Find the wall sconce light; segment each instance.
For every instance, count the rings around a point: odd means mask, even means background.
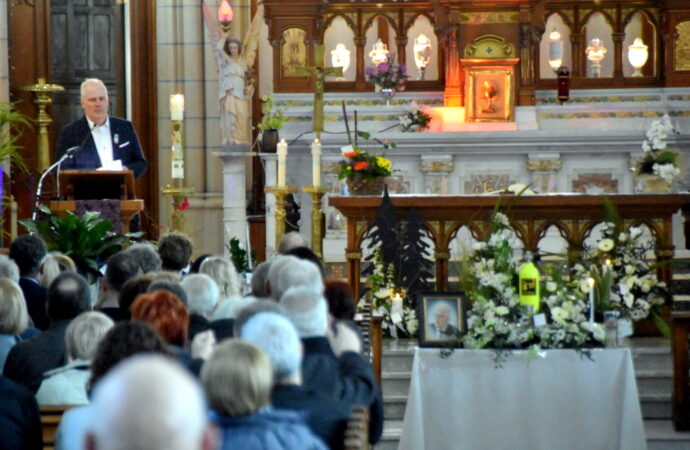
[[[230,28],[231,23],[233,19],[234,15],[233,9],[227,0],[223,0],[218,8],[218,20],[224,32],[228,32]]]
[[[630,63],[634,69],[633,77],[642,77],[641,68],[646,64],[648,57],[648,47],[643,42],[641,38],[636,38],[633,43],[633,44],[628,47],[628,58]]]
[[[384,62],[388,61],[388,56],[387,56],[389,52],[386,43],[385,45],[379,38],[368,55],[371,60],[373,64],[377,65]]]
[[[562,66],[563,56],[563,43],[561,39],[561,34],[555,29],[549,34],[548,39],[549,39],[548,46],[548,61],[551,68],[556,71]]]
[[[351,51],[347,49],[343,43],[338,43],[335,49],[331,51],[331,62],[333,67],[341,67],[343,75],[349,67],[351,61],[350,59]],[[337,79],[344,80],[344,76]]]
[[[586,48],[585,53],[587,54],[587,58],[591,63],[591,77],[596,78],[600,77],[601,73],[601,62],[605,57],[607,50],[601,40],[597,38],[595,38],[590,41],[590,45]]]
[[[415,65],[416,65],[419,71],[419,75],[418,80],[424,80],[425,71],[429,64],[431,59],[431,42],[425,34],[421,34],[415,39],[413,47]]]

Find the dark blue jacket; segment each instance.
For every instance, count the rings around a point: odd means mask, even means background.
[[[275,385],[271,397],[271,402],[274,408],[296,411],[302,413],[305,417],[305,421],[314,434],[320,437],[333,450],[339,450],[344,448],[345,433],[351,405],[346,402],[333,400],[313,392],[307,392],[299,385]]]
[[[233,450],[237,449],[252,450],[327,450],[326,445],[310,431],[300,415],[296,412],[266,408],[251,415],[242,417],[232,417],[212,412],[211,417],[221,430],[222,436],[221,450]]]
[[[19,285],[24,295],[29,315],[32,320],[35,327],[41,330],[46,330],[50,324],[50,320],[47,315],[46,305],[47,301],[47,290],[43,287],[34,279],[26,277],[21,277],[19,281]]]
[[[60,158],[66,150],[72,147],[82,145],[73,156],[61,164],[61,170],[79,169],[94,170],[102,166],[93,138],[90,134],[89,126],[86,117],[80,119],[65,126],[60,132],[55,153],[56,161]],[[147,167],[147,162],[144,156],[134,128],[129,121],[109,116],[111,138],[113,143],[113,160],[121,160],[123,165],[134,172],[135,177],[142,175]]]
[[[34,393],[38,391],[45,372],[66,364],[67,359],[64,335],[70,320],[60,320],[51,322],[47,330],[32,338],[15,344],[11,349],[7,357],[3,371],[4,376],[25,386]]]
[[[33,394],[24,387],[0,375],[0,432],[0,450],[14,450],[18,449],[29,450],[39,450],[43,449],[41,422],[37,402]]]
[[[338,358],[334,355],[327,337],[302,338],[304,352],[302,367],[303,388],[309,392],[316,392],[339,402],[343,402],[351,406],[355,404],[369,406],[369,437],[370,443],[375,444],[380,439],[383,429],[383,402],[379,386],[375,379],[371,364],[360,355],[351,351],[345,352]]]

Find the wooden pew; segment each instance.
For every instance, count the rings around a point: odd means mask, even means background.
[[[361,405],[354,405],[348,419],[347,427],[345,433],[344,450],[369,450],[369,420],[367,408]]]
[[[40,410],[44,450],[54,450],[55,444],[56,432],[65,411],[73,407],[75,405],[45,405],[40,406]]]

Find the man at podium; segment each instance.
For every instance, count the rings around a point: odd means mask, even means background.
[[[147,168],[147,162],[143,154],[133,126],[130,121],[108,116],[109,101],[106,87],[102,81],[94,78],[85,80],[81,85],[81,105],[85,113],[84,117],[65,126],[60,132],[55,154],[57,161],[68,151],[73,152],[72,156],[64,161],[61,165],[61,169],[79,169],[132,170],[135,177],[141,176]]]

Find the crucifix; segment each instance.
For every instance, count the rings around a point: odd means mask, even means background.
[[[324,48],[323,44],[315,44],[314,50],[315,54],[315,64],[313,67],[301,66],[296,66],[294,69],[297,76],[314,76],[315,80],[313,107],[313,130],[316,136],[316,139],[320,139],[320,135],[324,130],[324,111],[323,113],[324,103],[323,99],[324,93],[324,80],[326,76],[343,76],[342,67],[324,67]]]

